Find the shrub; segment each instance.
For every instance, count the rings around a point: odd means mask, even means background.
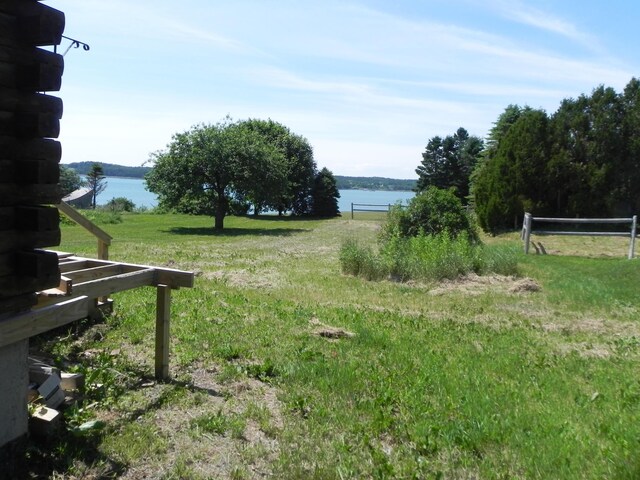
[[[115,212],[133,212],[136,207],[134,202],[124,197],[116,197],[118,198],[113,198],[102,207],[103,209]]]
[[[460,200],[452,189],[446,190],[435,187],[431,187],[426,190],[417,194],[409,203],[405,209],[398,203],[391,208],[386,222],[382,229],[381,238],[384,243],[395,237],[403,238],[410,237],[415,237],[421,234],[434,235],[445,233],[452,237],[457,237],[462,234],[475,243],[479,240],[475,227],[469,218]]]

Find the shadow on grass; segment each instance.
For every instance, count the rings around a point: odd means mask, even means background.
[[[62,431],[57,434],[45,439],[37,439],[31,438],[26,442],[18,447],[9,460],[3,463],[0,479],[45,478],[59,478],[60,472],[71,472],[79,474],[76,478],[112,479],[121,476],[127,469],[125,464],[100,452],[99,447],[101,440],[100,435],[76,437],[67,431]],[[84,478],[84,473],[91,474]]]
[[[203,227],[174,227],[167,230],[163,230],[164,233],[179,235],[206,236],[226,237],[249,236],[289,236],[298,233],[310,231],[306,229],[294,228],[225,228],[222,230],[216,230],[211,227],[207,228]]]

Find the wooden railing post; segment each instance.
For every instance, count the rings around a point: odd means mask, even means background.
[[[98,239],[98,250],[97,254],[99,259],[108,260],[108,247],[111,243],[112,237],[107,233],[81,214],[70,205],[62,201],[55,206],[63,213],[76,223],[84,228]]]
[[[525,213],[524,221],[523,225],[524,241],[524,253],[528,255],[530,244],[530,240],[532,224],[532,215],[529,213]]]
[[[628,259],[632,259],[634,258],[635,250],[635,241],[637,233],[637,217],[635,214],[632,218],[631,227],[631,234],[629,251],[628,255]]]
[[[156,322],[155,353],[155,377],[159,380],[165,380],[169,378],[169,364],[170,342],[170,319],[171,297],[171,288],[166,285],[157,285]]]
[[[105,243],[102,239],[98,239],[98,259],[103,260],[108,260],[109,255],[108,254],[108,250],[109,244]]]

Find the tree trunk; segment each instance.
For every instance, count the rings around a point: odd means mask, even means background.
[[[222,193],[218,192],[217,204],[216,209],[215,215],[214,230],[223,230],[224,224],[224,218],[226,214],[227,206],[227,200],[223,191]]]

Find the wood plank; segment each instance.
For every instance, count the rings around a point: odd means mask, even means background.
[[[156,316],[155,351],[155,377],[160,380],[167,380],[169,376],[170,335],[170,321],[171,299],[171,288],[165,285],[158,285],[157,290]]]
[[[90,259],[82,257],[72,256],[65,256],[65,263],[60,262],[60,269],[62,273],[71,271],[66,266],[67,262],[74,262],[74,265],[84,264],[83,268],[90,268],[99,266],[112,265],[116,264],[129,269],[131,271],[153,269],[156,273],[155,283],[151,284],[154,286],[161,284],[170,286],[171,288],[176,289],[181,287],[190,288],[194,287],[194,280],[195,276],[192,272],[140,264],[136,264],[95,259]]]
[[[84,295],[93,298],[108,296],[114,293],[144,286],[152,286],[156,285],[155,278],[155,273],[153,268],[146,269],[105,278],[89,281],[82,283],[74,283],[73,288],[73,295],[83,296]]]
[[[88,263],[86,259],[77,259],[70,261],[59,261],[59,267],[60,271],[64,274],[67,272],[81,269],[86,268],[87,264]]]
[[[192,288],[194,284],[194,276],[193,272],[184,271],[162,267],[118,262],[114,262],[103,260],[96,260],[92,259],[88,260],[93,266],[104,265],[108,265],[116,263],[123,266],[130,267],[133,269],[153,269],[156,273],[156,278],[154,286],[160,284],[167,285],[174,289],[182,287],[188,288]]]
[[[24,295],[58,286],[60,282],[60,275],[56,272],[55,274],[43,275],[38,277],[16,276],[0,277],[0,298]]]
[[[43,49],[30,46],[12,46],[0,45],[0,62],[14,65],[32,67],[39,65],[48,65],[60,68],[60,76],[64,67],[64,58],[59,54]],[[37,91],[42,91],[29,88],[19,88],[20,90]]]
[[[60,278],[59,287],[58,285],[58,290],[62,291],[65,295],[70,296],[73,292],[73,281],[69,278],[65,276],[61,275]]]
[[[62,150],[60,142],[52,139],[17,139],[13,137],[0,137],[0,158],[19,161],[32,160],[47,160],[57,163],[61,160]]]
[[[70,257],[73,257],[75,254],[67,252],[64,252],[49,250],[46,251],[50,251],[56,254],[57,255],[59,260],[62,261]]]
[[[63,110],[63,103],[61,98],[55,96],[43,94],[27,92],[21,92],[14,89],[0,88],[0,111],[9,112],[36,113],[48,113],[53,115],[58,119],[62,118]]]
[[[64,202],[56,202],[56,208],[66,215],[72,220],[87,230],[107,245],[111,244],[112,237],[103,230],[81,214],[71,206]]]
[[[14,208],[15,216],[14,225],[17,230],[25,232],[37,232],[50,231],[59,229],[59,213],[57,208],[48,206],[19,205]]]
[[[7,230],[32,231],[34,232],[56,230],[59,226],[59,215],[58,211],[55,207],[32,205],[18,205],[7,207],[0,207],[0,230]]]
[[[3,32],[1,43],[8,44],[21,43],[31,45],[59,45],[65,26],[65,17],[64,13],[49,6],[35,1],[4,0],[0,4],[0,12],[4,14],[0,26]]]
[[[23,311],[28,309],[32,306],[36,304],[37,300],[35,293],[27,293],[27,294],[6,298],[0,298],[0,323],[2,318],[11,312]]]
[[[12,230],[4,231],[0,237],[0,253],[5,253],[17,250],[38,248],[54,246],[59,244],[61,239],[61,233],[59,229],[40,232],[25,232],[17,230]]]
[[[76,284],[90,281],[126,273],[122,266],[116,264],[112,265],[107,265],[70,271],[65,272],[65,276],[70,279]]]
[[[539,231],[535,230],[530,233],[533,235],[547,235],[570,236],[603,236],[626,237],[630,237],[630,232],[587,232],[565,231],[545,231],[543,230]]]
[[[633,218],[560,218],[538,217],[531,218],[535,221],[554,223],[570,223],[579,224],[590,223],[613,224],[626,223],[631,224]]]
[[[61,201],[62,193],[59,184],[27,184],[23,185],[9,184],[0,184],[0,206],[24,204],[56,204]],[[47,245],[54,246],[59,243]]]
[[[16,270],[18,270],[14,273],[25,276],[36,277],[55,275],[59,275],[58,261],[57,256],[51,252],[40,250],[32,250],[30,251],[19,251],[14,254]]]
[[[86,297],[83,296],[75,298],[40,309],[32,310],[0,321],[0,347],[2,347],[53,329],[88,316],[91,300]]]
[[[54,115],[47,113],[33,113],[11,112],[0,111],[0,135],[13,136],[20,138],[44,137],[57,138],[60,132],[60,120]]]
[[[59,91],[61,87],[62,81],[63,67],[56,65],[44,63],[24,64],[16,64],[7,57],[4,61],[0,58],[0,86],[8,88],[12,88],[24,91],[36,91],[40,92],[51,91]]]
[[[59,164],[57,162],[44,160],[0,160],[0,183],[30,184],[55,184],[59,182],[60,174]]]

